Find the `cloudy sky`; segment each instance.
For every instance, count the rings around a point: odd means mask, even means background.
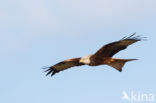
[[[155,0],[4,0],[0,2],[0,45],[1,49],[0,54],[0,61],[1,65],[0,72],[0,102],[3,103],[78,103],[96,103],[94,102],[103,103],[105,102],[112,103],[118,102],[127,103],[131,102],[126,100],[121,100],[123,91],[124,91],[130,94],[131,91],[149,94],[151,93],[156,95],[156,85],[155,81],[156,75],[155,55],[156,49],[155,50],[156,38],[156,11]],[[42,67],[46,66],[50,66],[65,59],[84,56],[95,52],[102,46],[113,41],[119,40],[124,36],[130,35],[135,32],[148,38],[148,40],[139,42],[131,46],[127,49],[115,55],[115,57],[122,58],[135,58],[139,59],[138,61],[130,62],[125,65],[121,73],[110,67],[106,66],[90,67],[88,66],[76,67],[57,74],[53,77],[46,77]]]

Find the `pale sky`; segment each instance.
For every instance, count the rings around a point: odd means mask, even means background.
[[[0,61],[1,65],[0,71],[0,103],[106,103],[104,102],[113,103],[117,102],[124,103],[133,103],[125,100],[121,100],[123,91],[129,92],[131,91],[145,93],[151,93],[156,95],[156,82],[155,84],[156,72],[155,57],[156,50],[155,46],[156,42],[156,11],[156,0],[65,0],[0,0],[0,44],[1,48],[0,57],[1,57]],[[59,73],[52,77],[48,76],[46,78],[43,68],[45,66],[50,66],[66,59],[88,55],[96,52],[102,46],[108,43],[119,40],[123,37],[130,35],[135,32],[147,38],[147,41],[138,42],[130,46],[125,50],[115,55],[116,58],[134,58],[139,59],[138,61],[128,62],[124,67],[121,73],[110,67],[105,65],[96,67],[83,66],[81,67],[75,67]],[[146,103],[145,101],[140,103]]]

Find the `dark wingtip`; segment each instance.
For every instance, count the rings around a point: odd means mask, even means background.
[[[147,38],[146,37],[142,37],[141,35],[134,36],[136,35],[136,32],[132,34],[133,35],[123,37],[121,40],[125,40],[132,39],[139,41],[143,40],[147,40]]]
[[[57,73],[59,72],[52,67],[48,67],[46,68],[50,68],[46,70],[43,72],[47,72],[46,76],[48,76],[50,73],[52,77],[55,73]],[[45,68],[44,67],[44,69],[45,69]]]

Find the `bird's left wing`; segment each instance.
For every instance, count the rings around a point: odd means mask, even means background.
[[[45,72],[47,72],[47,74],[46,75],[52,74],[50,75],[53,76],[54,74],[67,69],[71,67],[85,65],[85,64],[79,62],[81,58],[72,58],[74,59],[69,59],[58,63],[48,68]]]
[[[128,48],[126,47],[136,42],[141,40],[142,39],[143,39],[143,37],[141,38],[140,36],[134,36],[136,33],[133,34],[128,37],[125,37],[118,41],[110,43],[106,45],[105,45],[94,54],[93,57],[102,57],[100,56],[105,57],[111,57],[118,52],[122,50]]]

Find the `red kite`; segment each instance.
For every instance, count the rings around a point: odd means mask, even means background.
[[[65,60],[54,65],[48,68],[45,72],[47,72],[46,76],[47,75],[51,74],[52,77],[54,74],[67,69],[71,67],[78,66],[86,65],[93,66],[105,65],[105,64],[110,66],[116,69],[121,72],[122,70],[122,68],[126,62],[136,60],[138,59],[121,59],[113,58],[111,57],[120,51],[125,49],[130,45],[138,41],[142,40],[143,39],[139,36],[135,36],[134,37],[135,33],[129,36],[130,37],[125,37],[118,41],[110,43],[106,45],[105,45],[94,54],[91,55],[78,58],[74,58]]]

